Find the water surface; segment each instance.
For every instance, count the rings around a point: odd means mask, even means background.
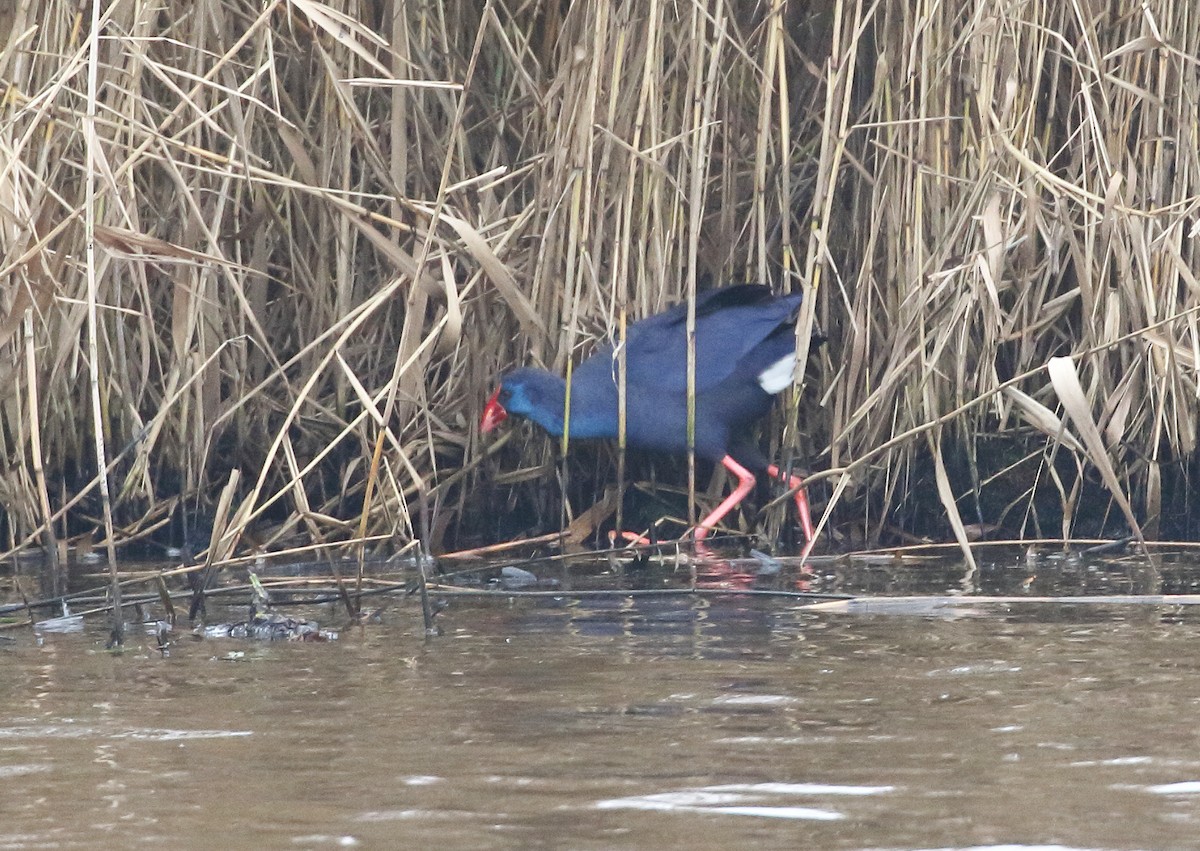
[[[298,643],[200,639],[177,632],[165,656],[151,636],[135,635],[124,653],[106,652],[103,623],[73,635],[9,630],[0,644],[0,848],[193,847],[694,848],[957,848],[1004,845],[1110,849],[1200,848],[1200,661],[1200,610],[1184,605],[985,603],[945,610],[909,609],[892,615],[810,610],[797,600],[732,596],[452,599],[438,617],[443,635],[426,641],[412,600],[385,610],[381,623],[348,627],[335,607],[315,607],[306,613],[340,629],[337,642]],[[1127,593],[1140,572],[1072,584],[1073,591]],[[1043,566],[1012,581],[1030,593],[1047,591]],[[1182,561],[1166,572],[1185,591],[1190,573]],[[901,591],[930,590],[915,575]]]

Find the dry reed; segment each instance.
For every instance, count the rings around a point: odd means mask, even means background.
[[[163,525],[179,500],[220,505],[212,556],[297,541],[352,541],[369,533],[441,541],[488,527],[462,520],[524,500],[557,505],[552,445],[539,437],[485,449],[473,432],[479,407],[498,371],[528,360],[562,371],[596,339],[713,281],[754,280],[809,292],[799,340],[814,322],[830,336],[811,383],[774,422],[767,439],[833,481],[832,528],[873,541],[912,524],[932,493],[961,543],[976,520],[1041,534],[1048,521],[1038,493],[1058,493],[1054,531],[1071,532],[1095,469],[1150,537],[1158,534],[1164,489],[1193,454],[1198,429],[1197,218],[1200,16],[1187,1],[927,4],[880,2],[505,3],[276,0],[104,4],[97,40],[77,2],[0,6],[0,305],[0,494],[6,550],[36,542],[54,553],[75,537],[111,547]],[[1045,368],[1052,357],[1072,357],[1055,383]],[[1060,407],[1071,373],[1079,395]]]

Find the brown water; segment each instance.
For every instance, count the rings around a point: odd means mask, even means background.
[[[998,845],[1112,849],[1200,848],[1200,610],[1191,606],[983,604],[937,616],[808,612],[797,601],[763,598],[454,599],[439,616],[444,635],[425,641],[413,602],[392,607],[381,624],[341,628],[337,642],[300,644],[201,639],[179,634],[165,657],[151,637],[135,636],[122,654],[107,653],[102,623],[74,635],[8,631],[0,641],[0,849],[125,847],[314,848],[955,848]],[[338,625],[335,608],[310,610],[326,625]]]

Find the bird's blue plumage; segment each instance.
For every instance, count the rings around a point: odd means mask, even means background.
[[[759,382],[763,373],[795,353],[794,319],[802,297],[798,294],[775,296],[764,286],[740,285],[707,291],[696,302],[695,445],[697,455],[719,462],[727,453],[748,467],[761,469],[766,463],[746,434],[746,429],[769,411],[772,397]],[[630,325],[626,337],[627,444],[634,448],[666,452],[684,452],[687,448],[687,305],[681,304]],[[575,368],[571,381],[569,428],[570,438],[616,438],[618,434],[618,365],[614,347],[606,344]],[[498,401],[509,413],[530,419],[554,436],[563,434],[566,390],[564,379],[542,370],[525,367],[503,376]]]

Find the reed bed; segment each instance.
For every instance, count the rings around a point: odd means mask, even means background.
[[[827,483],[827,526],[848,543],[886,541],[911,531],[970,539],[973,525],[1001,524],[1014,535],[1125,529],[1157,537],[1163,517],[1190,533],[1187,478],[1197,434],[1200,18],[1191,0],[1018,0],[965,4],[696,0],[680,3],[279,0],[99,4],[53,1],[0,7],[0,348],[0,495],[4,548],[119,545],[161,534],[180,504],[215,518],[211,555],[384,536],[396,546],[418,539],[434,549],[497,537],[496,516],[520,506],[543,532],[586,511],[613,477],[607,455],[564,468],[550,442],[526,430],[488,447],[474,433],[480,407],[500,370],[529,361],[563,371],[600,337],[713,283],[752,280],[809,293],[799,339],[816,326],[830,338],[767,431],[776,454],[796,459]]]

